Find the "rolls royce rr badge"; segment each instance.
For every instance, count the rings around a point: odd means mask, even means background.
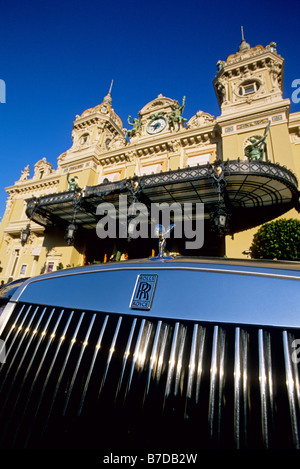
[[[139,274],[137,278],[133,294],[131,300],[130,304],[130,308],[133,309],[150,310],[151,308],[156,286],[158,275],[154,274]]]

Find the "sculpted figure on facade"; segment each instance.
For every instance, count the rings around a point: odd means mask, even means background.
[[[219,78],[218,82],[216,84],[216,92],[218,97],[221,104],[225,102],[226,102],[226,88],[224,83],[224,79],[223,78]]]
[[[74,149],[78,148],[79,144],[79,136],[75,129],[73,129],[72,132],[71,137],[72,135],[73,146],[72,144],[72,149]]]
[[[254,136],[249,138],[250,144],[245,149],[245,154],[251,162],[252,161],[259,160],[263,160],[264,155],[267,155],[266,139],[268,131],[269,130],[271,121],[269,119],[269,122],[265,130],[264,135],[260,138],[254,137]]]
[[[124,136],[123,138],[120,134],[116,134],[110,142],[110,149],[117,149],[125,145],[127,141],[126,140]]]
[[[29,165],[27,165],[21,173],[21,177],[20,177],[19,181],[24,181],[28,179],[29,175]]]
[[[175,103],[171,105],[172,111],[170,115],[169,116],[169,130],[175,130],[175,127],[177,123],[177,130],[180,130],[181,126],[183,127],[186,120],[187,119],[183,118],[181,114],[182,114],[185,107],[185,95],[183,98],[182,105],[180,105],[176,100]]]
[[[76,176],[69,177],[69,173],[67,173],[68,191],[75,191],[78,187],[78,177]]]
[[[9,254],[11,250],[12,244],[13,239],[12,239],[11,235],[10,235],[6,233],[4,233],[4,237],[3,237],[6,244],[6,254]]]
[[[134,137],[141,129],[142,126],[141,121],[141,117],[139,114],[139,118],[133,118],[133,122],[130,122],[131,116],[128,116],[128,125],[129,123],[132,127],[132,129],[126,131],[125,138],[129,137],[130,138]]]
[[[11,194],[6,201],[6,212],[9,213],[12,207],[13,203],[13,197]]]
[[[282,66],[279,61],[270,60],[269,65],[271,69],[271,74],[270,74],[272,82],[273,88],[277,88],[277,89],[281,87],[282,79]]]
[[[173,140],[168,143],[168,150],[170,153],[174,153],[178,152],[181,146],[179,141],[175,140]]]

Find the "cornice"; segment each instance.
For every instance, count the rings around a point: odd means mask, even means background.
[[[252,106],[250,108],[243,110],[239,109],[238,112],[234,112],[219,116],[216,119],[217,124],[222,127],[233,124],[238,123],[243,123],[248,120],[252,120],[261,119],[262,117],[266,117],[271,114],[279,114],[284,112],[288,116],[290,105],[290,100],[287,98],[279,102],[265,103],[256,107]]]
[[[6,227],[4,229],[4,233],[13,236],[19,236],[23,229],[25,229],[27,224],[28,224],[28,219],[24,220],[14,220],[10,221]],[[30,223],[30,229],[31,233],[39,234],[43,234],[45,229],[45,228],[38,224],[32,221]]]
[[[220,61],[223,66],[216,75],[214,79],[215,80],[225,73],[230,72],[239,68],[244,67],[250,65],[256,66],[259,70],[269,66],[270,61],[279,62],[281,63],[283,68],[284,63],[284,59],[277,53],[273,52],[269,49],[265,49],[252,54],[242,54],[235,59],[224,61]],[[271,60],[266,60],[268,58]]]
[[[58,185],[61,174],[55,176],[55,178],[52,177],[38,180],[34,180],[32,179],[20,182],[18,180],[14,185],[6,187],[5,190],[9,195],[20,193],[24,193],[29,192],[42,188],[49,188]]]
[[[290,113],[289,118],[289,128],[291,128],[295,127],[300,126],[300,112],[295,112],[297,113]]]
[[[163,133],[160,137],[153,138],[142,138],[138,141],[130,142],[123,147],[116,149],[107,151],[99,155],[98,157],[102,165],[116,163],[124,161],[131,161],[133,155],[137,156],[143,156],[152,155],[156,153],[169,152],[174,152],[174,144],[177,150],[179,146],[183,147],[203,144],[216,143],[217,140],[220,134],[220,130],[215,121],[208,125],[190,129],[185,128],[180,131]]]
[[[93,162],[97,163],[98,159],[97,148],[94,144],[88,148],[70,153],[67,154],[63,159],[60,164],[60,168],[63,170],[74,164],[84,164],[92,161]]]
[[[86,115],[80,116],[73,122],[73,130],[84,130],[92,125],[96,125],[100,123],[105,125],[109,124],[113,129],[119,131],[117,132],[123,131],[123,125],[121,119],[116,115],[112,109],[107,115],[102,113],[97,110],[95,110]],[[113,116],[112,112],[115,114]]]

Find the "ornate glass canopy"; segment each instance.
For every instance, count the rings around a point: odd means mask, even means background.
[[[94,229],[99,218],[96,213],[97,207],[101,202],[108,202],[114,204],[118,213],[118,199],[120,194],[128,194],[128,202],[131,203],[132,197],[148,206],[152,203],[203,203],[205,208],[205,218],[209,221],[212,215],[221,205],[230,215],[230,232],[235,233],[258,225],[275,217],[283,214],[292,208],[298,209],[299,201],[298,182],[292,172],[279,165],[261,161],[229,161],[193,167],[128,179],[116,182],[109,182],[70,191],[29,199],[27,207],[27,216],[38,224],[45,226],[66,226],[74,221],[75,213],[77,226],[89,230]]]

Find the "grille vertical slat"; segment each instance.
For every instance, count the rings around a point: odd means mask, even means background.
[[[296,367],[294,367],[291,359],[292,353],[291,347],[291,343],[293,339],[290,334],[285,331],[283,333],[284,359],[285,359],[286,382],[288,398],[291,421],[292,432],[294,445],[296,449],[300,449],[299,436],[297,417],[297,406],[299,410],[299,380],[298,371]]]
[[[214,435],[220,436],[220,429],[222,413],[222,400],[224,384],[224,377],[225,379],[224,370],[225,348],[225,331],[218,326],[215,325],[213,339],[210,384],[209,411],[208,409],[210,436],[212,439]]]
[[[271,353],[270,334],[267,332],[260,329],[258,332],[259,354],[259,379],[260,387],[261,409],[262,437],[263,436],[264,447],[269,449],[270,443],[270,432],[271,434],[274,418],[273,388],[273,379],[272,370]]]
[[[159,353],[159,346],[161,338],[162,328],[162,321],[159,321],[157,325],[157,326],[153,343],[153,345],[150,356],[150,361],[148,375],[146,389],[146,396],[148,395],[150,387],[151,379],[152,378],[153,379],[155,375],[156,364],[158,360],[157,358]],[[159,376],[158,379],[159,381]]]
[[[248,334],[242,329],[238,327],[235,330],[235,347],[234,370],[234,433],[235,447],[238,449],[245,446],[247,439],[248,413],[248,402],[249,392],[248,387],[249,383],[248,376],[248,355],[249,351],[248,346]]]
[[[192,398],[192,394],[193,384],[195,380],[196,362],[196,349],[197,345],[198,331],[199,327],[198,324],[195,324],[193,330],[193,335],[192,339],[190,356],[188,369],[187,390],[186,395],[187,399],[191,399]]]
[[[184,355],[186,340],[186,329],[184,326],[181,331],[180,337],[178,345],[178,353],[176,361],[177,364],[176,367],[174,391],[174,396],[176,396],[180,393],[181,395],[182,391],[181,386],[183,381],[186,370],[185,368],[183,359]]]
[[[74,310],[24,304],[18,304],[1,335],[9,352],[0,370],[1,401],[0,436],[0,447],[94,447],[171,447],[179,448],[181,444],[191,447],[252,448],[299,447],[299,368],[292,356],[294,349],[292,345],[298,331],[284,331],[280,329],[171,320]]]
[[[195,401],[197,405],[199,403],[200,387],[203,369],[204,351],[206,333],[206,329],[202,327],[201,326],[201,330],[199,340],[199,347],[197,351],[198,355],[198,364],[197,371],[196,386]]]
[[[165,400],[166,400],[171,392],[171,388],[173,383],[173,378],[175,370],[176,362],[176,350],[178,346],[178,338],[180,334],[180,329],[183,327],[177,322],[174,329],[173,338],[170,353],[169,363],[168,370],[167,379],[165,391]]]

